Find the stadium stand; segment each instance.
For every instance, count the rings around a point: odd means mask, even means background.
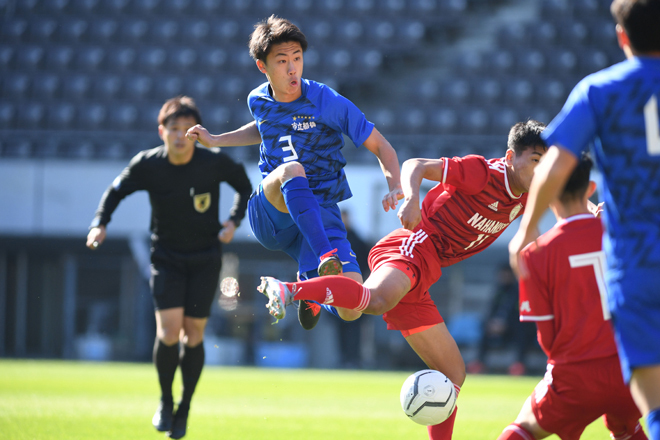
[[[213,109],[205,122],[215,133],[235,128],[235,124],[250,121],[245,102],[248,92],[264,80],[247,53],[246,41],[254,23],[273,13],[290,18],[307,33],[311,46],[305,56],[305,77],[326,82],[348,96],[389,136],[397,136],[402,148],[413,149],[405,135],[434,136],[503,136],[512,120],[555,113],[579,77],[623,59],[617,48],[607,0],[534,0],[532,13],[525,17],[496,14],[500,9],[522,5],[521,0],[319,0],[29,0],[2,2],[4,24],[0,27],[0,130],[1,154],[29,155],[43,150],[34,145],[11,147],[19,130],[62,132],[70,130],[105,131],[127,130],[135,139],[153,139],[153,109],[166,98],[183,93],[191,94],[203,109]],[[108,155],[95,153],[109,143],[101,142],[79,148],[73,139],[45,149],[42,157],[114,158],[134,152],[118,141]],[[256,160],[255,149],[247,160]],[[426,151],[426,155],[437,156],[437,151]]]

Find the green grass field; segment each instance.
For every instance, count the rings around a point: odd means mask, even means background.
[[[260,440],[295,439],[427,439],[426,429],[406,419],[399,405],[400,386],[410,372],[257,369],[252,368],[206,367],[193,402],[186,439]],[[60,439],[161,439],[165,434],[156,432],[150,424],[159,398],[155,368],[150,364],[98,363],[52,361],[17,361],[0,359],[0,438],[13,440]],[[514,419],[520,407],[539,379],[498,376],[469,376],[460,395],[454,440],[495,439],[504,427]],[[599,419],[589,427],[581,439],[604,439],[610,437]]]

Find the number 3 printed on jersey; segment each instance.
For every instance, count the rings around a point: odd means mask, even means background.
[[[298,156],[296,152],[292,143],[291,135],[286,135],[288,136],[282,136],[279,140],[279,142],[287,142],[286,146],[282,147],[283,151],[290,151],[291,155],[283,157],[283,162],[286,162],[285,163],[290,161],[297,160]]]
[[[650,155],[660,155],[660,129],[659,124],[658,101],[656,96],[652,95],[648,102],[644,105],[644,115],[646,132],[647,150]]]

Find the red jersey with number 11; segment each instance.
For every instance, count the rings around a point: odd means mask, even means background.
[[[617,353],[612,329],[610,325],[606,291],[603,277],[606,266],[602,245],[603,230],[601,220],[590,214],[580,214],[558,222],[554,227],[525,248],[521,254],[522,263],[527,267],[528,276],[520,280],[520,320],[537,322],[539,341],[551,364],[572,363],[611,356]]]
[[[517,216],[521,215],[527,199],[527,194],[514,195],[509,184],[505,159],[501,158],[488,160],[478,155],[469,155],[464,157],[444,158],[444,173],[442,181],[428,192],[422,204],[422,222],[413,230],[417,233],[420,229],[430,237],[436,248],[441,267],[449,266],[480,252],[490,245]]]

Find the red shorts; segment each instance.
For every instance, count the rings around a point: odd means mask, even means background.
[[[563,440],[579,439],[585,428],[600,416],[604,416],[605,423],[610,432],[633,434],[639,423],[641,415],[633,400],[628,387],[624,383],[618,356],[613,356],[570,364],[549,365],[545,377],[536,387],[531,396],[533,412],[540,426],[546,431],[556,434]]]
[[[390,266],[395,267],[408,275],[411,281],[411,289],[395,307],[382,315],[389,330],[401,330],[404,335],[414,333],[416,328],[435,325],[444,321],[428,292],[429,287],[435,283],[441,276],[441,267],[438,261],[437,252],[431,240],[422,229],[414,232],[404,229],[398,229],[389,234],[378,242],[371,250],[369,256],[369,266],[372,272],[383,266]]]

